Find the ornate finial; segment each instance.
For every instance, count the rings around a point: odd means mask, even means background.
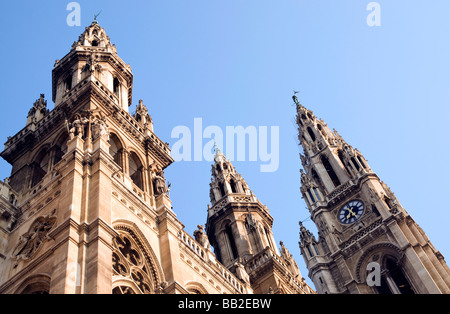
[[[215,138],[214,140],[214,144],[215,154],[216,156],[220,154],[221,152],[218,146],[217,145]]]
[[[101,10],[98,14],[94,14],[94,22],[93,20],[92,24],[98,24],[97,19],[99,15],[100,15],[102,11]]]
[[[297,95],[299,92],[294,90],[294,94],[292,98],[294,102],[297,106],[298,107],[302,106],[301,105],[297,97]]]

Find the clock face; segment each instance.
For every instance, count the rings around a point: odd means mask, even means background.
[[[362,201],[357,200],[353,200],[348,203],[342,207],[342,208],[339,212],[339,221],[344,224],[351,224],[355,222],[361,217],[364,212],[364,205]]]

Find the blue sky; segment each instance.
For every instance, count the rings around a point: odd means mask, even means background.
[[[133,111],[139,99],[143,99],[153,117],[156,135],[173,145],[176,139],[170,139],[173,128],[181,124],[193,129],[194,118],[202,118],[204,126],[217,125],[225,130],[225,126],[280,126],[280,165],[278,171],[271,173],[260,173],[260,162],[233,162],[262,203],[267,205],[275,220],[273,229],[276,241],[283,241],[296,259],[305,278],[307,274],[298,246],[298,221],[307,219],[309,214],[300,195],[300,162],[296,128],[294,124],[295,110],[291,98],[293,89],[300,91],[299,100],[363,153],[372,168],[391,188],[405,208],[429,236],[436,248],[449,258],[450,250],[448,223],[450,216],[446,197],[450,172],[447,162],[450,151],[447,142],[449,119],[450,54],[448,13],[450,9],[450,1],[377,1],[381,7],[381,27],[369,27],[366,22],[368,0],[205,1],[77,1],[81,6],[81,27],[69,27],[66,23],[68,1],[1,1],[0,6],[0,26],[2,30],[2,55],[0,137],[3,142],[24,127],[28,111],[41,92],[45,93],[51,109],[51,72],[54,62],[69,52],[72,44],[100,10],[99,23],[117,46],[120,57],[132,67],[134,76]],[[191,235],[198,224],[204,224],[209,200],[210,162],[177,162],[167,169],[165,178],[172,183],[171,194],[175,212]],[[0,179],[8,177],[11,169],[7,163],[0,160]],[[314,223],[306,221],[305,226],[315,231]]]

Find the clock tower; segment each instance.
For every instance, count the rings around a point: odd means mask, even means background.
[[[303,167],[301,171],[301,192],[310,212],[311,218],[319,230],[317,238],[300,222],[300,249],[309,271],[309,275],[319,293],[349,294],[401,294],[450,293],[450,271],[441,253],[434,247],[425,233],[403,207],[392,191],[372,170],[361,152],[349,145],[335,130],[331,131],[325,122],[315,116],[313,112],[301,105],[296,96],[292,97],[296,105],[300,144],[304,150],[300,156]]]

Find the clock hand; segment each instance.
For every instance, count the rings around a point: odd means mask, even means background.
[[[351,216],[357,217],[357,216],[353,211],[353,207],[349,209],[348,208],[349,214],[347,215],[347,219],[350,219]]]
[[[351,218],[349,217],[351,217],[353,213],[351,209],[349,209],[348,212],[348,214],[346,218],[349,219]]]

